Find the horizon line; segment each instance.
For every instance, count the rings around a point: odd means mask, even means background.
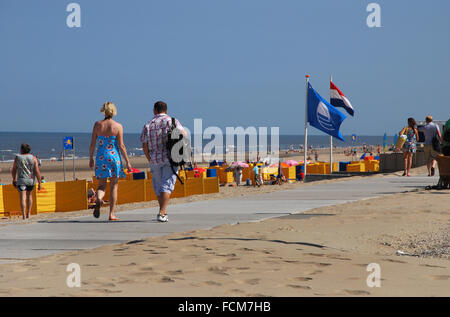
[[[0,131],[0,133],[45,133],[72,134],[90,134],[93,132],[80,132],[68,131],[70,132],[64,131]],[[304,134],[297,134],[287,133],[283,134],[281,133],[278,135],[289,136],[304,136]],[[358,136],[382,136],[385,134],[359,134],[361,135],[355,134]],[[308,133],[308,136],[322,136],[327,137],[330,135],[322,134],[312,134]],[[140,134],[140,132],[124,132],[124,136],[126,134]],[[351,136],[356,133],[351,133],[353,134],[343,134],[343,136]],[[391,135],[386,134],[388,135],[386,136],[394,136],[397,134]],[[195,135],[197,134],[193,134],[191,135]]]

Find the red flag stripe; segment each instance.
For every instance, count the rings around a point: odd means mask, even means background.
[[[330,89],[333,89],[338,91],[338,92],[341,96],[345,96],[340,90],[334,83],[330,81]]]

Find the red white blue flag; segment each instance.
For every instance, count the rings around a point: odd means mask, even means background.
[[[354,116],[354,110],[350,102],[335,84],[331,81],[330,82],[330,103],[335,107],[341,107],[345,109],[351,116]]]

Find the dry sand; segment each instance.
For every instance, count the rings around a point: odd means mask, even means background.
[[[93,250],[64,253],[18,263],[0,265],[0,293],[4,296],[105,296],[109,295],[120,296],[450,296],[450,264],[449,260],[450,196],[447,192],[422,190],[310,210],[309,214],[324,215],[301,220],[290,217],[272,219],[259,222],[224,225],[208,230],[199,230],[98,248]],[[67,288],[66,281],[68,274],[65,269],[69,263],[78,263],[81,267],[82,288]],[[381,287],[369,288],[366,283],[369,273],[366,266],[371,263],[379,264],[381,271]],[[195,196],[190,199],[216,198],[222,196],[241,195],[252,189],[244,188],[224,188],[214,197]],[[260,190],[280,190],[295,186],[308,186],[308,184],[292,184],[287,186],[265,186]],[[397,249],[413,256],[395,256]],[[414,169],[414,173],[423,174],[423,169]]]

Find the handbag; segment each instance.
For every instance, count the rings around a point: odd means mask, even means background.
[[[401,150],[402,149],[404,144],[405,144],[407,138],[406,135],[407,128],[403,128],[398,139],[397,139],[395,147],[399,150]]]

